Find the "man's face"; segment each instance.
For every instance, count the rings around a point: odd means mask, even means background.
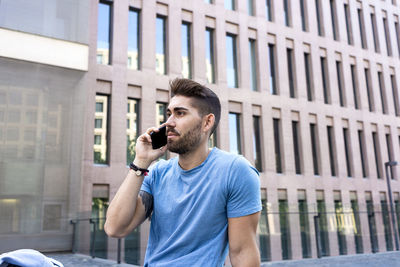
[[[196,108],[194,108],[191,104],[192,99],[188,97],[178,95],[172,98],[167,111],[168,120],[167,121],[167,133],[168,139],[167,148],[172,152],[180,154],[184,154],[197,148],[201,141],[202,118],[200,116]]]

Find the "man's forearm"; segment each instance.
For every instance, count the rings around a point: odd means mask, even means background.
[[[230,252],[230,257],[231,263],[233,267],[255,267],[260,266],[260,255],[256,245],[255,247],[245,248],[235,252]]]
[[[143,176],[137,176],[133,171],[129,171],[124,181],[118,190],[115,196],[111,202],[108,208],[106,219],[105,230],[108,235],[115,237],[121,237],[125,235],[127,231],[129,226],[133,219],[135,215],[137,204],[137,200],[138,196],[143,180]]]

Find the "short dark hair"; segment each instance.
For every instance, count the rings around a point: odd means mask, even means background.
[[[172,97],[179,95],[188,97],[196,99],[191,104],[196,108],[197,108],[201,116],[207,115],[211,113],[215,115],[215,122],[210,134],[210,135],[214,132],[218,125],[220,120],[221,112],[221,105],[218,96],[210,89],[192,80],[180,78],[176,78],[170,82],[171,96]]]

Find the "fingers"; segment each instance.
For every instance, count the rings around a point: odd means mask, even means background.
[[[155,127],[151,127],[147,129],[145,133],[140,136],[141,140],[142,141],[147,143],[151,143],[151,139],[150,134],[153,132],[158,132],[159,130],[159,129]]]

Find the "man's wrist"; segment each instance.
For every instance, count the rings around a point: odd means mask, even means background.
[[[149,162],[146,160],[138,159],[136,157],[132,163],[139,168],[143,169],[147,169],[150,166],[151,162]]]

